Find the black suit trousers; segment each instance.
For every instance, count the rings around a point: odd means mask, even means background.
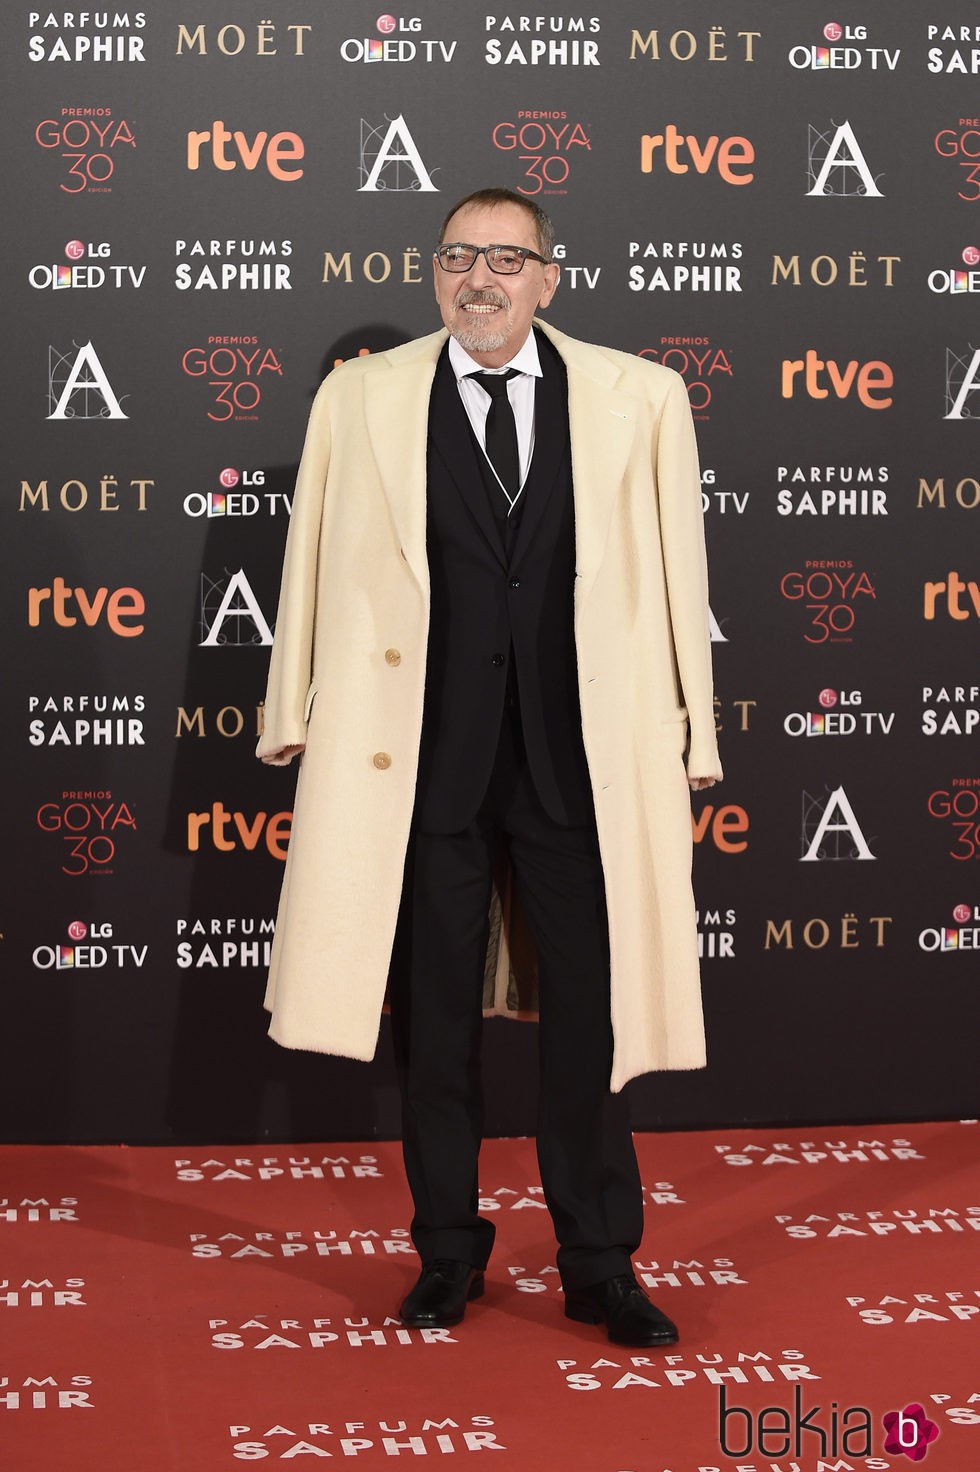
[[[491,879],[500,844],[507,846],[518,892],[537,945],[540,961],[538,1159],[544,1193],[559,1244],[557,1260],[564,1287],[573,1289],[628,1270],[643,1229],[642,1196],[625,1095],[608,1092],[612,1044],[609,1002],[609,950],[603,879],[595,827],[565,827],[552,820],[538,799],[529,776],[516,704],[507,705],[489,789],[473,822],[456,834],[413,832],[409,845],[391,1000],[395,1056],[402,1096],[404,1159],[415,1208],[411,1235],[423,1262],[446,1257],[485,1267],[492,1246],[495,1226],[478,1212],[478,1163],[483,1121],[480,1057],[483,988]]]

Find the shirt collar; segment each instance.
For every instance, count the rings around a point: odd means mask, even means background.
[[[476,372],[484,371],[502,373],[510,367],[518,372],[538,377],[543,376],[534,332],[532,328],[521,347],[511,360],[498,369],[486,369],[472,358],[460,345],[454,337],[449,338],[449,359],[457,380]]]

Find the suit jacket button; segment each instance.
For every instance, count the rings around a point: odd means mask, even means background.
[[[508,585],[510,589],[517,590],[520,586],[520,578],[514,578],[510,580]]]
[[[505,662],[505,658],[503,654],[498,652],[493,654],[491,658],[491,662],[493,666],[498,667],[502,666]]]
[[[396,649],[390,648],[385,651],[384,656],[387,664],[391,666],[396,666],[400,664],[401,660],[401,653]]]
[[[380,770],[387,770],[391,765],[391,758],[389,754],[385,752],[376,752],[373,757],[373,763],[374,767]]]

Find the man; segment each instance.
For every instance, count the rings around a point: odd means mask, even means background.
[[[276,764],[304,751],[267,996],[272,1036],[283,1045],[371,1058],[389,975],[394,1047],[403,1101],[403,1145],[422,1272],[399,1312],[409,1326],[456,1324],[482,1289],[494,1228],[478,1215],[477,1163],[483,1123],[478,1058],[481,1011],[520,1010],[520,911],[536,949],[541,1075],[537,1142],[544,1194],[554,1221],[566,1316],[604,1325],[617,1344],[673,1344],[678,1331],[636,1284],[630,1264],[644,1225],[641,1190],[622,1086],[632,1076],[654,1069],[704,1065],[687,793],[721,777],[714,736],[700,484],[691,415],[682,379],[657,364],[569,339],[535,320],[559,283],[550,222],[534,203],[502,189],[470,194],[448,214],[433,261],[435,292],[445,331],[335,369],[316,396],[294,500],[259,756]]]

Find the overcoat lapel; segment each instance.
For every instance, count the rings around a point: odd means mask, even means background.
[[[430,396],[436,364],[446,333],[440,332],[418,341],[418,354],[390,363],[385,370],[366,375],[364,382],[365,416],[372,450],[404,556],[423,590],[429,590],[425,535],[426,503],[426,455]]]

